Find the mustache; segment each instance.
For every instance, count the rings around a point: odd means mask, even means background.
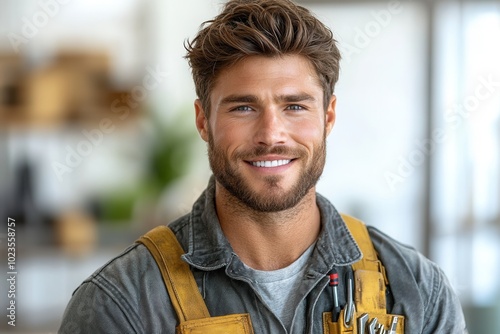
[[[293,148],[286,146],[257,146],[250,150],[239,152],[235,154],[235,158],[245,160],[249,160],[257,158],[266,155],[282,155],[287,156],[298,157],[304,155],[304,149],[298,148]]]

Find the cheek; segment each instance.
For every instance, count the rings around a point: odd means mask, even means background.
[[[240,122],[228,121],[212,124],[212,134],[214,139],[214,143],[218,148],[232,151],[236,148],[242,145],[246,144],[250,141],[251,135],[248,129],[248,124],[243,124]]]
[[[304,121],[299,124],[294,125],[292,133],[293,140],[307,147],[311,147],[324,140],[324,125],[320,122],[317,121],[313,122]]]

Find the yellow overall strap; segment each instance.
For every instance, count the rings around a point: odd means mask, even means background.
[[[137,242],[144,244],[148,249],[154,258],[160,270],[172,304],[179,319],[179,324],[176,328],[176,334],[218,334],[222,333],[241,334],[253,334],[253,328],[249,314],[233,314],[215,317],[211,317],[204,301],[198,289],[196,282],[188,264],[182,261],[181,256],[185,253],[171,229],[165,226],[159,226],[150,231],[145,235],[140,238]]]
[[[144,244],[149,250],[156,261],[160,270],[173,306],[178,316],[181,323],[187,321],[211,317],[188,264],[180,260],[184,252],[172,230],[166,226],[158,226],[140,238],[138,242]]]
[[[388,282],[384,267],[378,259],[377,254],[373,245],[365,224],[359,220],[350,216],[342,214],[342,217],[349,229],[360,249],[363,255],[362,259],[352,265],[354,271],[355,283],[355,303],[358,314],[365,313],[386,313],[386,297],[385,293]]]

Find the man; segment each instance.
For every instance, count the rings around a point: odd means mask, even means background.
[[[338,77],[340,55],[330,30],[305,9],[287,0],[234,0],[227,3],[219,16],[207,23],[192,42],[187,44],[187,55],[192,71],[198,98],[195,102],[196,125],[202,139],[208,143],[209,160],[213,175],[206,190],[194,204],[191,212],[168,225],[185,252],[181,259],[188,264],[211,317],[248,313],[254,333],[322,333],[335,322],[323,316],[335,309],[337,300],[342,312],[348,312],[351,293],[367,293],[372,282],[357,278],[354,292],[352,280],[343,280],[352,274],[351,264],[358,263],[362,255],[343,219],[329,201],[314,191],[325,164],[325,141],[334,124],[336,99],[333,90]],[[60,332],[65,333],[174,333],[181,322],[154,258],[143,244],[137,243],[97,271],[76,290],[66,310]],[[383,313],[390,314],[399,334],[404,317],[405,333],[465,333],[465,324],[459,302],[441,270],[414,250],[400,244],[374,228],[368,228],[369,236],[385,271],[388,285],[383,287]],[[375,318],[368,314],[366,328],[375,328]],[[333,283],[329,286],[329,275],[333,272]],[[362,321],[363,315],[357,314],[355,320]],[[358,324],[358,333],[366,326]]]

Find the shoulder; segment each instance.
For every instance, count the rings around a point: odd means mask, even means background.
[[[91,282],[101,287],[117,293],[124,294],[133,299],[138,300],[146,294],[162,292],[167,292],[159,269],[154,258],[145,246],[136,242],[130,246],[121,253],[109,261],[91,275],[84,283]],[[183,246],[188,243],[187,221],[186,217],[182,217],[167,226],[172,229]]]
[[[135,243],[97,270],[76,289],[66,309],[61,326],[60,332],[66,333],[65,329],[76,327],[80,328],[81,333],[101,332],[101,329],[110,329],[119,332],[141,333],[154,332],[169,324],[175,328],[175,320],[171,305],[159,270],[154,259],[145,246]],[[164,317],[158,317],[160,312]]]
[[[393,312],[410,315],[407,322],[409,332],[433,333],[438,332],[447,332],[462,333],[465,328],[460,302],[447,277],[438,265],[424,256],[414,248],[404,244],[390,237],[384,233],[373,227],[368,227],[370,236],[381,261],[386,268],[390,289],[394,298]]]
[[[438,265],[428,259],[414,248],[404,244],[392,238],[374,227],[367,227],[374,246],[378,254],[381,261],[386,269],[390,284],[393,290],[397,290],[402,283],[405,282],[405,287],[413,286],[418,288],[420,292],[420,297],[424,303],[429,300],[440,281],[444,281],[448,282],[444,274]]]
[[[386,267],[399,267],[400,271],[412,273],[416,280],[420,280],[422,278],[428,278],[428,275],[433,272],[440,271],[439,267],[434,263],[428,259],[413,247],[406,245],[391,237],[374,227],[368,226],[368,231],[374,246],[381,260]]]
[[[137,291],[137,287],[142,287],[149,280],[157,277],[162,278],[154,259],[149,252],[146,247],[141,244],[134,243],[119,255],[109,261],[104,265],[93,273],[84,283],[88,282],[92,282],[100,287],[119,294],[125,294],[133,298],[139,297],[140,291]]]

